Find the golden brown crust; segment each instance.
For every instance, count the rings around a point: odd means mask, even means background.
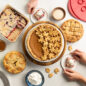
[[[84,32],[82,24],[79,24],[81,23],[73,19],[68,19],[70,20],[65,21],[62,25],[61,27],[63,32],[66,37],[68,42],[75,42],[79,40],[80,40],[83,35]]]
[[[39,60],[44,61],[49,60],[56,57],[57,55],[58,57],[58,53],[59,54],[62,47],[62,38],[60,33],[57,29],[57,28],[49,24],[45,24],[37,26],[34,30],[31,31],[28,37],[27,42],[28,46],[27,44],[29,52],[31,53],[33,57]],[[36,55],[36,53],[35,55],[31,48],[29,42],[30,44],[31,38],[31,36],[34,31],[35,31],[35,32],[38,37],[38,42],[42,44],[42,51],[43,55],[42,56],[41,55],[39,59]]]
[[[52,73],[51,73],[47,76],[50,78],[51,78],[55,75]]]
[[[15,51],[10,51],[12,52],[7,53],[5,56],[3,63],[6,70],[11,73],[16,74],[21,72],[25,69],[26,65],[26,61],[23,55],[19,52]]]
[[[54,72],[56,75],[59,71],[59,69],[57,68],[56,69],[55,67]]]
[[[68,46],[68,50],[71,51],[72,50],[72,46],[70,46],[72,45]]]
[[[48,73],[50,73],[51,69],[50,71],[50,68],[45,68],[45,72]]]

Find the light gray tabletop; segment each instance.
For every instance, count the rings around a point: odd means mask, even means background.
[[[7,45],[6,50],[4,52],[0,52],[0,70],[4,72],[8,78],[10,82],[10,85],[13,86],[27,86],[25,82],[25,77],[26,73],[33,69],[35,69],[39,70],[44,74],[45,78],[45,82],[43,86],[82,86],[82,84],[75,82],[73,82],[67,81],[65,77],[63,77],[62,70],[60,65],[60,61],[50,66],[46,66],[50,68],[51,68],[51,72],[53,72],[53,69],[57,67],[61,70],[60,71],[57,75],[54,75],[54,77],[50,79],[49,80],[48,75],[49,74],[45,73],[45,68],[47,67],[36,65],[27,60],[27,64],[28,63],[26,68],[22,73],[14,75],[11,74],[6,71],[3,66],[3,59],[6,53],[10,51],[16,50],[22,52],[23,54],[22,45],[22,37],[24,33],[24,31],[20,36],[18,40],[14,43],[10,43],[2,37],[0,35],[0,38],[4,39]],[[67,4],[68,0],[39,0],[39,4],[38,7],[44,8],[49,14],[49,16],[53,8],[58,7],[56,6],[60,7],[59,6],[64,8],[66,11],[66,18],[63,20],[58,22],[54,22],[52,19],[51,21],[59,25],[60,27],[61,25],[65,20],[73,18],[69,13],[67,8]],[[15,7],[20,10],[21,10],[22,13],[26,14],[26,15],[29,19],[29,16],[26,10],[26,7],[28,0],[0,0],[0,12],[3,8],[3,6],[4,8],[6,4],[10,4],[14,7]],[[86,51],[86,23],[81,21],[79,21],[83,24],[84,28],[84,34],[83,38],[79,41],[73,44],[68,44],[66,45],[71,45],[73,46],[73,50],[78,49],[83,50],[81,51]],[[81,73],[82,75],[86,77],[86,66],[78,63],[77,66],[76,70],[75,68],[76,71]],[[70,51],[66,50],[65,54],[68,54],[69,52]],[[29,26],[33,23],[30,22],[28,26]]]

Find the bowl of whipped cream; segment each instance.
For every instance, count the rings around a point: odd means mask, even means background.
[[[45,80],[43,75],[40,71],[36,70],[33,70],[27,73],[25,79],[27,86],[42,86],[43,85]]]

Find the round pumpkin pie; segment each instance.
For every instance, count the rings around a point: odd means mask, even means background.
[[[56,27],[52,25],[48,24],[39,24],[41,25],[37,25],[34,29],[33,27],[33,30],[30,31],[28,36],[27,39],[27,47],[29,52],[33,57],[34,58],[40,61],[46,61],[52,59],[57,57],[55,56],[58,56],[61,50],[62,46],[62,39],[60,31],[58,31]]]

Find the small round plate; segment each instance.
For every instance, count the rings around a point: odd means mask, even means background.
[[[66,13],[64,9],[65,8],[59,7],[57,7],[53,9],[52,14],[53,19],[59,21],[64,19],[66,15]],[[62,18],[58,19],[55,18],[54,15],[53,15],[56,10],[60,10],[63,11],[64,15]]]
[[[61,60],[61,66],[63,70],[66,69],[68,69],[75,70],[77,62],[78,61],[75,62],[74,67],[70,68],[66,67],[65,64],[67,58],[69,57],[74,58],[69,54],[65,55],[64,55]]]
[[[40,71],[36,70],[31,70],[33,71],[28,72],[25,78],[25,80],[28,86],[42,86],[43,85],[45,80],[44,77],[44,76]],[[34,73],[32,72],[37,72],[38,73],[42,76],[42,80],[41,84],[37,85],[33,85],[29,82],[28,77],[31,73]]]
[[[48,19],[48,13],[42,8],[38,8],[40,9],[36,9],[32,15],[30,15],[30,20],[31,18],[32,23],[34,23],[38,22],[38,20],[35,19],[34,14],[37,10],[41,9],[45,12],[45,16],[41,19],[39,21],[47,21]]]

